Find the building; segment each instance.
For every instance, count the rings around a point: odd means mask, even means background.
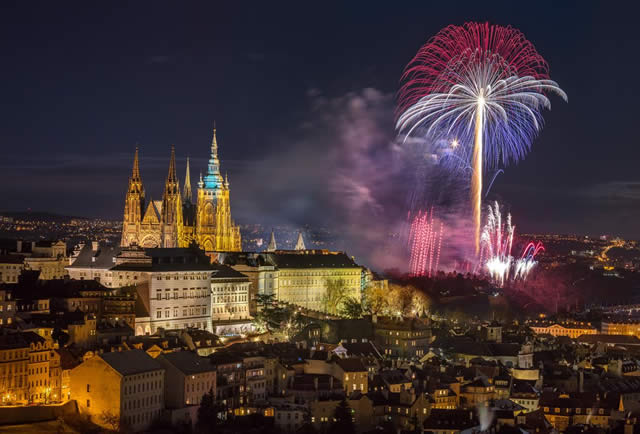
[[[128,427],[135,431],[147,429],[154,420],[159,417],[164,407],[165,378],[164,369],[160,363],[141,350],[104,353],[90,358],[71,370],[71,397],[76,400],[79,412],[89,416],[94,423],[112,429]]]
[[[250,290],[251,284],[249,278],[243,274],[226,265],[222,265],[214,264],[211,279],[211,315],[214,322],[222,321],[245,320],[250,318]]]
[[[341,381],[348,396],[357,391],[365,394],[368,393],[368,371],[367,369],[359,358],[339,358],[333,362],[333,373],[334,377]]]
[[[175,151],[172,146],[169,170],[165,183],[165,188],[161,201],[146,200],[144,187],[139,170],[138,149],[135,153],[132,174],[129,180],[125,202],[121,246],[164,247],[171,248],[188,246],[195,241],[204,251],[241,251],[241,240],[239,227],[232,221],[230,209],[230,194],[228,178],[223,180],[220,169],[216,131],[214,126],[210,158],[205,176],[199,179],[195,205],[192,201],[191,183],[188,159],[184,189],[182,194],[176,172]]]
[[[28,378],[30,357],[29,358],[30,346],[29,340],[25,339],[22,333],[4,333],[0,335],[0,394],[3,404],[25,403],[28,402],[29,396]]]
[[[68,258],[66,254],[66,244],[62,241],[39,241],[37,242],[32,242],[31,255],[24,257],[24,268],[40,272],[39,279],[43,280],[62,279],[66,276],[66,272],[65,268],[68,263]]]
[[[250,282],[249,305],[249,312],[253,317],[257,312],[257,306],[255,301],[256,295],[278,295],[279,272],[273,264],[268,263],[264,255],[257,253],[239,252],[221,255],[220,261],[248,277]]]
[[[176,411],[172,421],[197,422],[197,409],[204,395],[211,391],[216,397],[216,368],[208,358],[201,357],[190,351],[177,351],[159,355],[156,359],[165,369],[165,402],[168,409],[174,410],[192,407],[184,412]]]
[[[17,283],[18,279],[24,268],[24,256],[16,254],[10,254],[6,255],[0,255],[0,283]]]
[[[597,334],[598,330],[589,323],[577,322],[565,322],[561,323],[534,323],[529,325],[535,334],[548,334],[555,337],[562,336],[566,336],[574,339],[586,334]]]
[[[189,327],[211,331],[211,276],[216,270],[212,265],[209,257],[195,245],[187,248],[109,248],[93,243],[84,246],[79,250],[72,264],[67,267],[72,278],[101,278],[101,282],[110,288],[121,288],[130,286],[135,288],[135,335],[152,334],[159,329],[183,329]],[[121,319],[119,313],[131,315],[132,299],[108,297],[103,300],[103,313],[109,305],[109,317]]]
[[[603,320],[601,324],[601,330],[602,334],[615,335],[626,335],[635,336],[640,338],[640,322],[638,321],[627,319],[611,319],[607,320]]]
[[[0,326],[5,325],[11,325],[15,321],[16,309],[16,302],[13,298],[11,292],[6,290],[0,290]]]
[[[428,352],[431,336],[431,330],[429,326],[428,321],[417,318],[407,318],[397,319],[386,317],[378,317],[374,315],[372,319],[374,325],[376,344],[386,357],[413,358],[419,358]]]

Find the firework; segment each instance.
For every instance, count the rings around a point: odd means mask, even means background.
[[[510,214],[506,214],[506,219],[503,223],[502,213],[498,202],[494,202],[494,206],[488,205],[487,210],[487,221],[483,229],[481,237],[481,260],[490,277],[498,285],[502,287],[507,280],[525,280],[530,272],[537,264],[535,257],[539,252],[544,250],[542,243],[529,242],[525,247],[521,256],[516,260],[511,254],[515,230]]]
[[[434,219],[433,208],[430,213],[427,211],[420,211],[414,216],[410,226],[409,240],[410,254],[410,274],[416,276],[426,276],[431,277],[432,271],[437,271],[439,266],[440,254],[444,229],[443,223]]]
[[[495,202],[494,206],[488,205],[487,222],[481,235],[482,251],[481,256],[486,259],[485,266],[491,278],[500,286],[504,285],[504,281],[508,280],[513,261],[511,253],[515,228],[511,222],[511,215],[507,214],[505,222],[502,219],[502,214],[498,202]]]
[[[455,166],[472,167],[471,194],[475,249],[478,255],[480,246],[481,206],[484,168],[517,162],[525,156],[542,126],[542,109],[551,107],[547,93],[556,93],[566,100],[567,96],[554,81],[549,79],[547,64],[521,32],[513,28],[479,23],[467,23],[462,26],[448,26],[422,47],[403,73],[404,83],[399,93],[397,129],[408,137],[417,131],[437,147],[446,143],[446,149],[436,149],[436,154],[443,155],[442,162]]]
[[[514,279],[520,279],[525,280],[531,270],[538,264],[535,258],[538,253],[545,250],[541,242],[535,243],[529,242],[525,248],[520,258],[515,262],[514,267]]]

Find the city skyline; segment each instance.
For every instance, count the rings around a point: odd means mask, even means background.
[[[123,193],[136,144],[140,147],[142,176],[152,197],[160,198],[171,144],[176,146],[178,172],[182,182],[186,157],[191,157],[192,183],[206,164],[206,151],[213,122],[218,122],[221,158],[232,182],[234,215],[240,223],[337,225],[351,212],[338,193],[350,184],[331,185],[326,178],[354,168],[345,134],[365,134],[364,142],[389,145],[395,137],[393,126],[394,96],[402,69],[415,50],[445,24],[472,18],[521,28],[550,63],[553,76],[570,95],[570,105],[557,104],[546,116],[547,125],[527,159],[498,177],[492,189],[508,206],[524,232],[611,234],[640,239],[635,219],[640,211],[637,176],[634,171],[637,150],[631,146],[633,101],[639,90],[634,82],[604,79],[603,85],[593,86],[596,70],[587,65],[616,61],[618,70],[635,70],[637,59],[623,54],[638,39],[632,28],[624,25],[624,17],[594,22],[595,17],[613,17],[611,9],[598,5],[588,9],[568,4],[549,15],[544,7],[532,11],[523,7],[512,10],[468,4],[455,6],[433,5],[423,12],[398,9],[345,7],[342,13],[333,15],[329,7],[301,21],[298,10],[252,10],[247,14],[228,6],[202,11],[185,7],[174,11],[160,7],[151,11],[139,6],[109,9],[107,18],[93,9],[78,7],[77,14],[56,37],[46,38],[61,11],[44,6],[34,13],[18,3],[6,11],[4,29],[8,66],[2,73],[5,82],[14,84],[6,94],[0,137],[5,158],[0,177],[5,211],[40,210],[62,214],[120,219]],[[147,11],[151,16],[143,32],[135,23]],[[17,24],[38,29],[27,33],[17,32]],[[370,188],[385,180],[380,176],[372,178]],[[598,107],[618,107],[622,110],[593,110]],[[344,123],[352,123],[353,130],[344,131]],[[325,22],[334,22],[328,35]],[[217,16],[208,27],[208,16]]]

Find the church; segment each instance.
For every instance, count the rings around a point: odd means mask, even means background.
[[[216,131],[214,126],[210,157],[205,176],[200,175],[195,203],[193,201],[188,158],[184,186],[182,194],[176,172],[175,150],[172,145],[168,174],[165,183],[162,200],[152,200],[146,201],[144,188],[140,173],[137,148],[135,152],[132,174],[129,179],[125,202],[121,246],[126,247],[135,245],[147,248],[158,247],[170,248],[187,247],[193,243],[208,252],[228,252],[241,251],[241,242],[240,229],[231,218],[230,205],[230,194],[228,178],[223,179],[220,172]]]

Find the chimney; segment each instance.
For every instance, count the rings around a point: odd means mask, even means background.
[[[99,243],[97,242],[99,241],[92,241],[92,251],[95,252],[98,250]]]
[[[21,240],[17,240],[16,244],[17,246],[17,253],[21,253],[22,251],[22,245],[23,241]]]

